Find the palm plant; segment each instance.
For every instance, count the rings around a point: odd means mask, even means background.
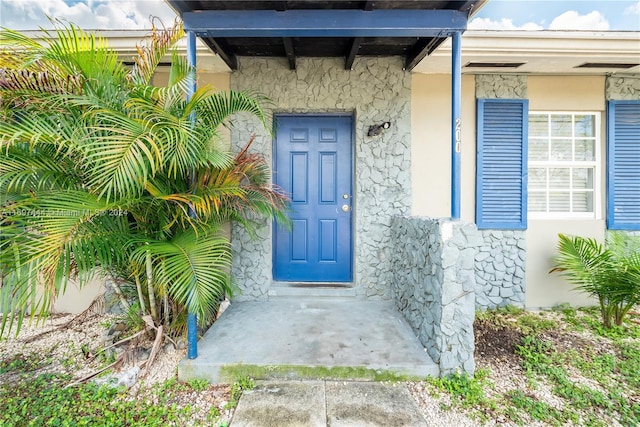
[[[614,324],[619,326],[628,312],[636,305],[640,303],[640,237],[614,231],[609,237],[607,245],[600,244],[596,240],[575,236],[559,235],[558,254],[554,260],[554,267],[550,272],[559,272],[572,284],[581,291],[598,299],[603,323],[605,327],[610,327]]]
[[[249,226],[254,218],[265,215],[283,219],[287,199],[269,182],[269,169],[263,158],[243,150],[235,156],[220,146],[219,130],[235,112],[246,111],[266,123],[259,96],[238,92],[219,93],[209,86],[199,88],[188,102],[184,97],[186,86],[196,73],[176,52],[173,45],[184,36],[180,23],[167,30],[154,27],[148,43],[139,45],[134,67],[128,69],[104,40],[71,24],[58,24],[44,46],[15,31],[5,30],[0,38],[0,209],[0,255],[2,332],[17,319],[18,330],[26,312],[45,317],[54,299],[65,291],[69,279],[76,278],[81,286],[94,274],[107,274],[115,284],[129,284],[135,291],[138,311],[176,334],[181,331],[187,311],[197,314],[203,325],[211,321],[219,298],[232,291],[228,272],[231,256],[230,245],[220,226],[234,220]],[[168,85],[159,88],[151,84],[158,62],[169,52],[173,56]]]

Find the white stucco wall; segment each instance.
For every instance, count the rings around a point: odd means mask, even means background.
[[[412,160],[411,175],[413,186],[412,214],[418,216],[449,217],[451,213],[451,76],[444,74],[412,74],[411,118],[412,128]],[[475,89],[474,76],[464,75],[462,81],[462,89],[463,99],[461,113],[462,125],[461,220],[474,222],[475,212],[475,130],[476,126],[475,103]]]
[[[591,220],[538,220],[529,218],[529,227],[526,233],[526,308],[550,307],[562,302],[569,302],[576,305],[586,305],[592,301],[580,294],[573,292],[568,284],[557,275],[549,275],[551,260],[555,253],[558,233],[574,234],[603,240],[605,233],[605,150],[605,76],[527,76],[527,95],[530,111],[597,111],[601,113],[601,145],[599,218]],[[429,74],[412,74],[412,177],[413,187],[412,214],[436,217],[448,217],[450,213],[450,117],[451,81],[449,75]],[[461,212],[462,220],[475,222],[475,154],[476,126],[475,75],[464,75],[462,89],[463,96],[462,111],[462,189]]]
[[[229,90],[230,80],[230,73],[217,73],[203,72],[198,74],[197,82],[198,88],[208,84],[213,86],[216,90]],[[166,85],[169,77],[169,70],[166,68],[160,68],[153,77],[153,84],[157,86]]]
[[[529,225],[526,233],[527,245],[526,280],[526,308],[550,307],[566,301],[574,305],[586,305],[594,303],[583,295],[571,291],[571,286],[557,274],[547,274],[551,268],[551,259],[555,254],[559,233],[571,234],[595,238],[604,242],[605,230],[605,178],[606,174],[605,149],[606,140],[605,111],[605,76],[529,76],[528,85],[529,107],[530,111],[599,111],[601,115],[600,184],[597,188],[600,194],[600,202],[599,217],[593,220],[577,219],[529,219]]]
[[[67,286],[65,293],[59,296],[54,302],[51,311],[54,313],[80,313],[88,308],[94,300],[104,292],[105,288],[105,282],[103,277],[95,277],[81,288],[76,281],[71,281]]]

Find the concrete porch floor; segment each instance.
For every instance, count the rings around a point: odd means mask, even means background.
[[[391,302],[358,300],[337,298],[305,298],[298,297],[275,299],[264,302],[234,302],[205,334],[198,343],[198,358],[191,360],[183,359],[178,366],[178,378],[182,381],[197,378],[206,379],[213,383],[233,381],[225,367],[236,365],[249,365],[267,368],[261,370],[274,373],[261,378],[309,378],[297,368],[364,368],[372,372],[387,372],[414,377],[437,376],[440,370],[422,346],[407,323]],[[283,366],[292,368],[286,373],[269,367]],[[354,379],[364,379],[360,375]]]

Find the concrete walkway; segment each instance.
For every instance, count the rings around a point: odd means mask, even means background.
[[[342,298],[274,298],[265,302],[245,302],[233,303],[205,334],[198,344],[198,357],[193,360],[183,360],[178,367],[178,378],[183,381],[199,377],[214,382],[232,382],[237,379],[238,367],[248,366],[252,368],[251,375],[256,379],[292,378],[297,379],[346,379],[353,373],[352,380],[373,379],[386,372],[414,377],[437,376],[439,371],[402,316],[395,308],[392,302],[370,301]],[[335,368],[341,372],[334,378]]]
[[[284,381],[282,382],[260,382],[253,390],[244,392],[235,411],[231,424],[232,427],[389,427],[424,427],[428,425],[404,383],[309,381]]]

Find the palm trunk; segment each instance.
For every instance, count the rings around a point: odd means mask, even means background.
[[[165,292],[163,299],[163,308],[164,312],[163,315],[164,319],[164,323],[168,328],[169,322],[169,302],[168,293]]]
[[[152,262],[150,253],[147,249],[146,256],[146,268],[147,282],[149,301],[150,311],[152,318],[156,321],[158,320],[157,305],[156,307],[155,293],[153,287],[153,279]]]
[[[146,314],[146,307],[144,299],[144,296],[142,292],[142,287],[139,275],[135,274],[136,287],[138,295],[140,306],[141,311],[143,315]]]
[[[114,280],[107,281],[112,287],[120,302],[126,312],[128,312],[130,308],[130,306],[123,293],[119,286]]]

